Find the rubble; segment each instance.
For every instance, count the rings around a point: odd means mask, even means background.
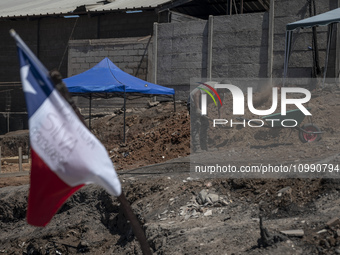
[[[211,216],[213,214],[212,210],[208,210],[202,215],[207,216]]]
[[[319,231],[316,233],[319,234],[327,233],[327,230],[325,229],[323,229]]]
[[[279,232],[288,236],[297,237],[303,237],[304,235],[304,231],[301,229],[297,229],[293,230],[287,230],[281,231]]]
[[[264,227],[263,222],[263,217],[260,217],[259,223],[260,231],[260,239],[258,239],[258,246],[261,247],[265,247],[270,246],[274,244],[279,242],[286,241],[287,239],[287,238],[279,234],[271,234],[268,229]]]
[[[287,255],[285,254],[337,254],[340,250],[340,230],[338,222],[326,224],[340,209],[338,201],[339,195],[339,183],[337,179],[296,178],[292,179],[231,179],[227,177],[210,179],[191,179],[187,173],[190,144],[189,116],[184,105],[179,105],[178,112],[174,113],[172,104],[161,103],[155,107],[149,108],[140,113],[133,112],[127,113],[127,142],[122,144],[122,114],[97,119],[93,121],[93,129],[96,136],[104,143],[110,154],[122,181],[123,189],[146,233],[154,254],[218,254],[222,253],[251,255],[266,254]],[[24,181],[18,178],[0,179],[0,230],[0,252],[19,254],[27,253],[27,246],[34,243],[35,251],[45,254],[73,254],[77,252],[77,247],[81,241],[87,241],[88,254],[141,254],[139,246],[121,212],[117,200],[101,189],[92,185],[85,186],[69,199],[46,228],[38,229],[27,225],[25,219],[27,204],[28,185],[18,186],[29,182],[28,176]],[[218,128],[218,132],[209,131],[209,146],[219,146],[217,151],[213,151],[214,156],[224,155],[228,163],[235,165],[247,165],[259,161],[272,164],[308,164],[319,162],[338,164],[340,159],[337,155],[339,150],[340,119],[333,117],[331,123],[326,117],[340,112],[338,105],[330,107],[326,104],[333,99],[334,95],[326,94],[314,98],[313,120],[325,132],[321,141],[317,143],[301,144],[297,139],[295,129],[289,137],[287,130],[275,134],[274,130]],[[280,230],[304,231],[303,237],[281,235]],[[266,220],[259,229],[260,216]],[[184,160],[178,164],[168,159]],[[317,107],[323,103],[323,111]],[[131,172],[119,170],[136,169]],[[201,154],[203,159],[209,152]]]
[[[159,105],[160,102],[158,101],[149,101],[148,103],[149,107],[153,107]]]
[[[337,225],[340,223],[340,219],[337,217],[335,217],[333,218],[326,223],[327,226],[330,227]]]
[[[277,196],[280,197],[284,194],[289,194],[290,196],[292,192],[292,188],[288,186],[289,187],[286,187],[282,189],[281,189],[277,192]]]

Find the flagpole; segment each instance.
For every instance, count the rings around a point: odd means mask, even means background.
[[[132,229],[140,244],[142,251],[144,255],[152,255],[152,253],[144,232],[140,224],[129,203],[124,194],[122,189],[121,195],[117,197],[117,198],[121,205],[121,207],[126,217],[130,222]],[[55,87],[59,92],[71,106],[78,117],[83,124],[87,127],[83,117],[79,111],[72,98],[67,88],[63,82],[60,72],[56,70],[51,70],[50,75]]]

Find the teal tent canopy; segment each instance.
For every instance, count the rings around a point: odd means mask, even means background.
[[[292,23],[286,24],[286,38],[285,47],[284,70],[284,79],[283,84],[287,76],[289,60],[291,51],[292,45],[293,30],[300,28],[309,28],[319,26],[324,26],[328,25],[328,37],[326,55],[324,69],[323,86],[324,86],[327,70],[328,60],[330,49],[331,40],[333,32],[333,25],[340,22],[340,8],[338,8],[333,10],[317,15],[301,20]]]
[[[323,26],[328,25],[334,23],[340,22],[340,8],[338,8],[327,12],[301,20],[291,23],[287,24],[286,26],[286,30],[289,31],[294,30],[298,28],[309,28],[315,26]]]

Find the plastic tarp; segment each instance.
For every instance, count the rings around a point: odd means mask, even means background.
[[[307,28],[315,26],[323,26],[328,25],[332,23],[335,23],[340,22],[340,8],[338,8],[333,10],[311,17],[288,24],[286,26],[286,30],[290,31],[299,28]]]
[[[120,69],[107,58],[105,58],[92,68],[80,74],[67,78],[63,80],[71,93],[139,93],[144,94],[167,95],[174,95],[175,93],[174,89],[165,87],[148,82],[135,77],[125,72]]]

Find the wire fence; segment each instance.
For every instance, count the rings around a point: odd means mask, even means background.
[[[28,128],[28,118],[24,96],[22,89],[21,82],[0,82],[0,135],[13,131],[20,130]]]

